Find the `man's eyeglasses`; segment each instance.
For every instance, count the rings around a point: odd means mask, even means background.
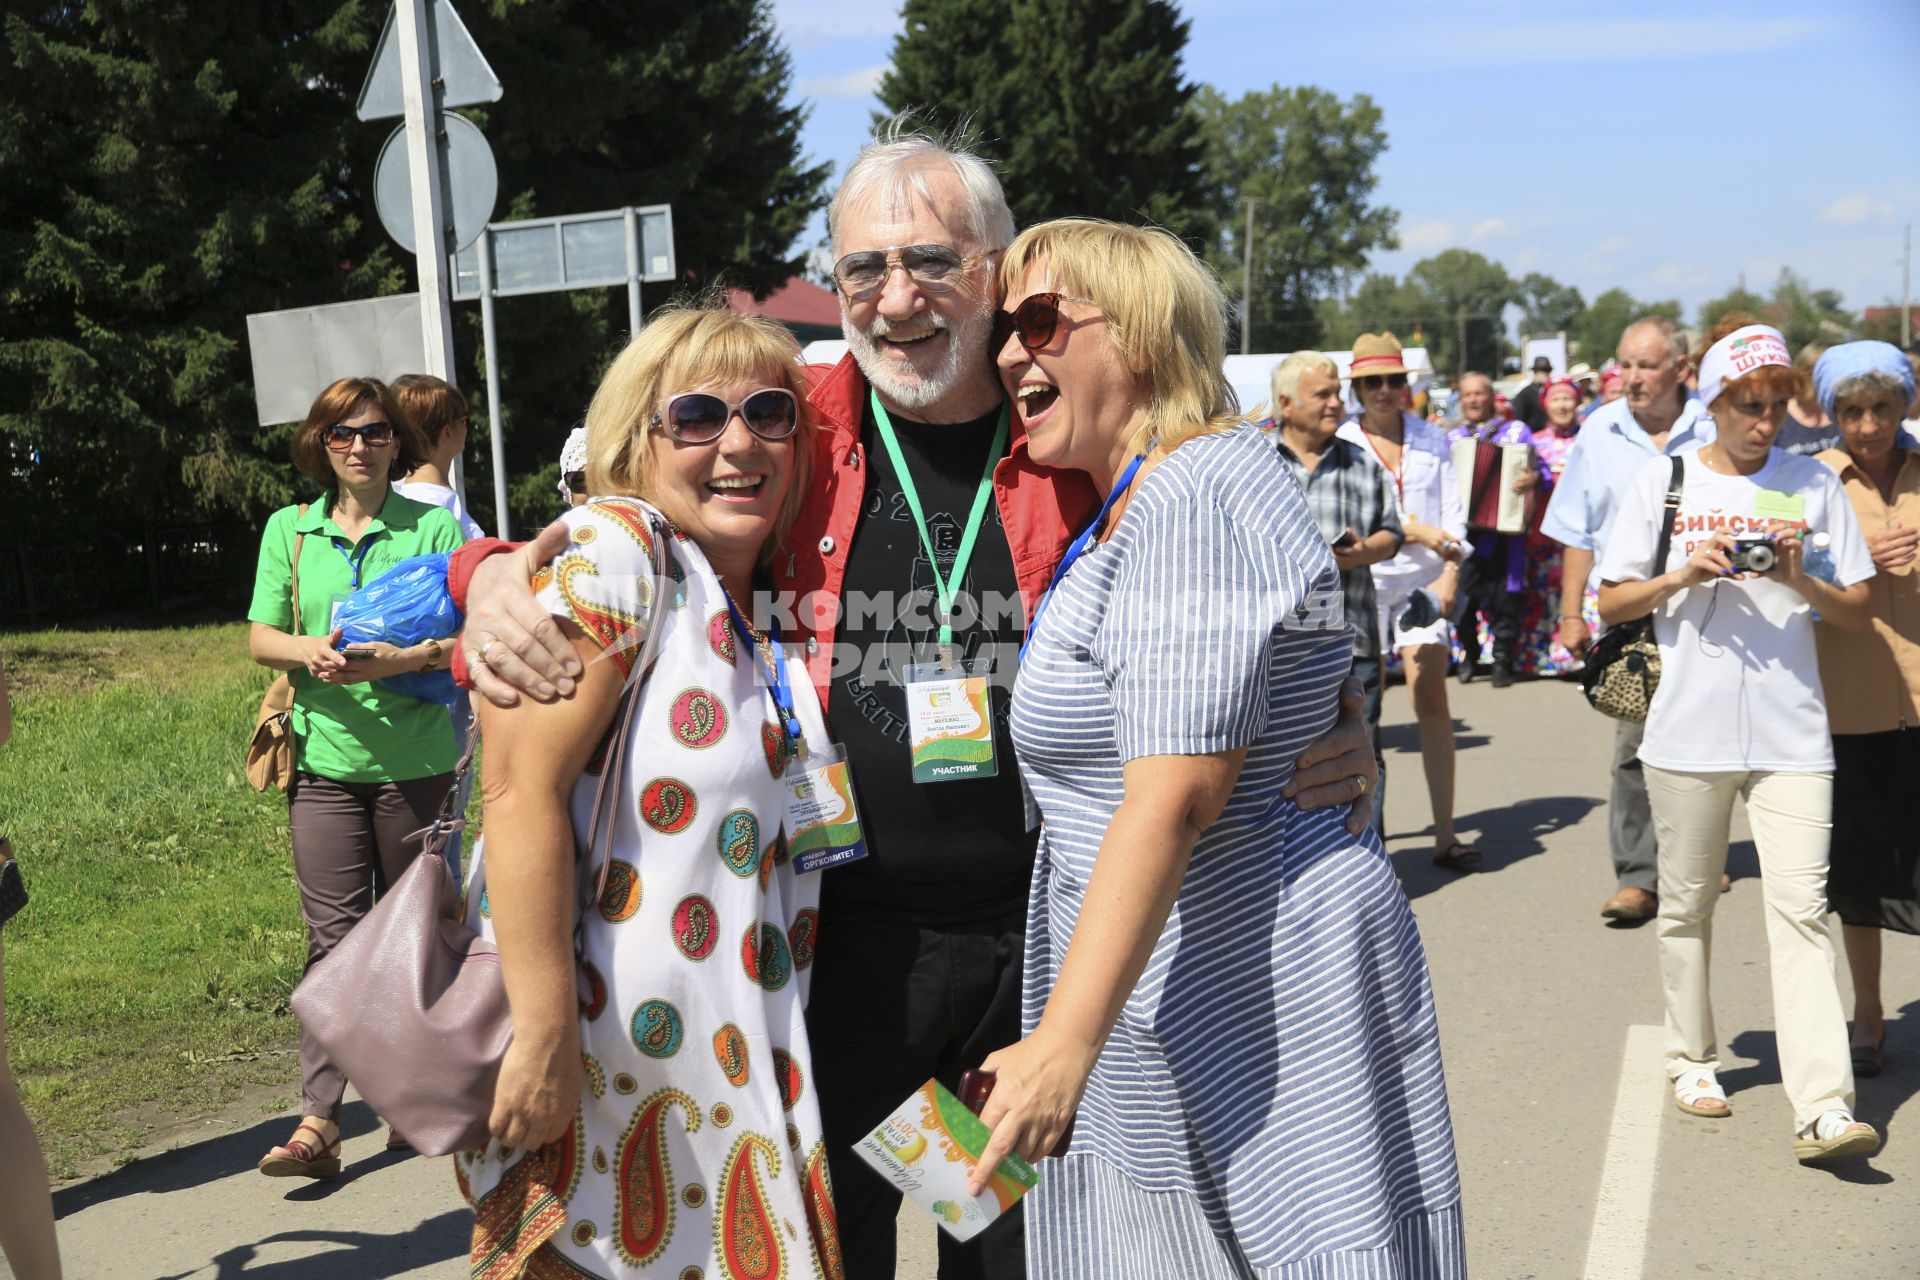
[[[718,396],[707,393],[682,393],[670,398],[664,413],[655,412],[651,425],[662,429],[672,438],[682,443],[697,444],[711,443],[723,435],[733,414],[739,413],[749,430],[763,440],[778,441],[790,438],[797,428],[798,408],[794,393],[784,388],[766,388],[751,394],[738,404],[730,404]]]
[[[844,256],[834,265],[833,276],[840,289],[851,301],[866,301],[881,291],[893,266],[898,265],[916,285],[929,292],[947,292],[958,286],[968,267],[979,258],[963,255],[946,245],[922,244],[878,250],[855,251]]]
[[[1002,310],[995,314],[994,348],[996,352],[1004,345],[1008,336],[1017,334],[1021,344],[1028,352],[1043,349],[1052,343],[1061,322],[1060,302],[1067,301],[1095,305],[1094,299],[1053,292],[1031,295],[1010,312]]]
[[[351,450],[355,437],[362,438],[369,448],[378,448],[391,444],[394,439],[394,430],[390,423],[380,422],[356,426],[340,423],[331,424],[324,429],[323,438],[327,448],[333,451],[344,452]]]
[[[1407,377],[1404,373],[1390,375],[1366,375],[1354,379],[1353,384],[1360,392],[1367,393],[1385,387],[1397,390],[1407,387]]]

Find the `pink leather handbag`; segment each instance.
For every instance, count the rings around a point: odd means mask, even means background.
[[[440,846],[456,837],[464,820],[452,811],[478,735],[471,733],[447,800],[434,824],[417,834],[423,850],[377,904],[301,981],[290,1001],[305,1031],[320,1043],[378,1115],[424,1155],[436,1157],[485,1146],[500,1066],[512,1036],[511,1014],[495,946],[469,929]],[[576,904],[576,946],[584,916],[603,891],[611,854],[614,804],[640,686],[657,655],[657,612],[611,732],[607,761],[599,777],[585,854],[596,861],[591,893]],[[666,537],[655,525],[655,603],[662,597]]]

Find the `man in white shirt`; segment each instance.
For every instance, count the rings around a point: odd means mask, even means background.
[[[1582,427],[1552,495],[1542,523],[1542,533],[1565,545],[1558,638],[1571,654],[1583,656],[1591,639],[1581,613],[1584,591],[1599,584],[1594,571],[1597,553],[1603,552],[1623,495],[1650,458],[1696,449],[1714,437],[1713,423],[1685,384],[1690,365],[1684,332],[1667,316],[1648,316],[1634,322],[1622,333],[1616,355],[1625,380],[1625,395],[1595,411]],[[1657,844],[1638,753],[1644,726],[1618,720],[1609,811],[1609,837],[1617,884],[1601,913],[1607,919],[1638,921],[1652,918],[1657,910]]]
[[[1446,681],[1451,646],[1447,617],[1455,605],[1466,525],[1445,432],[1406,410],[1407,369],[1395,336],[1363,334],[1354,343],[1350,376],[1362,413],[1341,425],[1338,435],[1360,445],[1393,477],[1405,541],[1396,556],[1372,566],[1383,643],[1401,652],[1417,720],[1434,824],[1436,865],[1449,870],[1468,870],[1482,858],[1480,851],[1457,839],[1453,824],[1456,752]],[[1431,617],[1408,620],[1408,609],[1417,602],[1438,608]]]

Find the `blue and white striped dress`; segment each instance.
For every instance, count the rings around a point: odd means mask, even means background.
[[[1169,919],[1089,1081],[1069,1155],[1048,1162],[1027,1206],[1029,1272],[1046,1280],[1302,1280],[1464,1276],[1460,1194],[1428,970],[1409,905],[1375,836],[1348,836],[1342,811],[1302,812],[1279,793],[1299,753],[1332,724],[1351,653],[1335,564],[1272,444],[1246,427],[1186,441],[1143,478],[1112,538],[1088,551],[1060,584],[1040,620],[1017,681],[1011,732],[1024,779],[1044,821],[1030,901],[1023,1006],[1027,1031],[1037,1024],[1069,943],[1103,836],[1123,793],[1123,763],[1142,757],[1249,751],[1224,813],[1199,841]]]

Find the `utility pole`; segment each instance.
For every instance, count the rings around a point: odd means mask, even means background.
[[[1465,304],[1461,303],[1457,308],[1456,318],[1457,334],[1457,345],[1454,382],[1456,387],[1467,368],[1467,359],[1466,332],[1467,314]]]
[[[1910,347],[1912,343],[1911,308],[1910,297],[1910,278],[1912,255],[1912,243],[1911,239],[1912,225],[1910,221],[1905,228],[1905,248],[1903,257],[1901,317],[1902,348]]]
[[[1243,239],[1243,281],[1241,311],[1241,354],[1251,354],[1251,328],[1252,308],[1251,285],[1251,258],[1253,234],[1253,208],[1258,202],[1256,198],[1245,197],[1246,213],[1245,233]]]

